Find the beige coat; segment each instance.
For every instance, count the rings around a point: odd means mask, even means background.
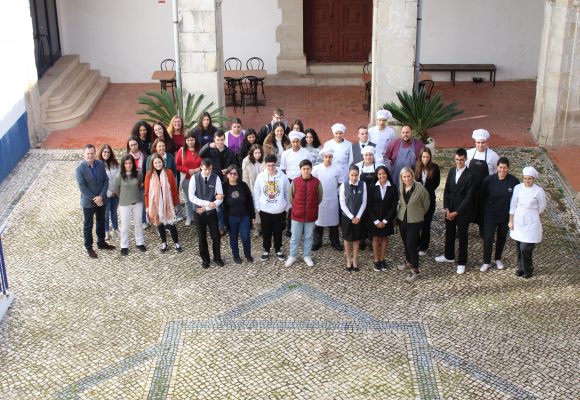
[[[407,205],[405,202],[403,197],[404,185],[401,183],[399,190],[399,202],[397,212],[397,220],[403,221],[405,214],[405,210],[407,213],[407,223],[418,223],[424,221],[424,216],[428,210],[430,205],[430,199],[427,191],[420,182],[414,182],[415,187]]]

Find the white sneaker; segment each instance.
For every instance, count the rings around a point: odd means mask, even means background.
[[[180,215],[178,215],[176,220],[178,221],[176,222],[180,222],[183,221],[183,217]]]
[[[436,257],[435,256],[435,261],[440,263],[443,262],[453,263],[455,261],[446,258],[445,255],[441,255]]]
[[[314,267],[314,262],[311,257],[304,257],[304,261],[308,267]]]
[[[289,267],[293,265],[296,261],[297,259],[295,257],[289,256],[284,265],[287,267]]]
[[[489,264],[483,264],[480,268],[480,272],[485,272],[492,266]]]
[[[464,265],[458,265],[457,268],[457,274],[464,274],[465,272],[465,270],[466,266]]]
[[[420,256],[425,256],[426,254],[426,252],[424,251],[419,251],[418,254]]]
[[[190,226],[191,224],[191,218],[189,217],[186,218],[185,226]]]
[[[105,234],[105,241],[107,241],[111,240],[111,236],[108,230]]]
[[[498,270],[502,270],[505,269],[505,266],[501,260],[495,260],[496,266]]]

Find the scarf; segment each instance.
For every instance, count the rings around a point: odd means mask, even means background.
[[[167,225],[171,225],[175,223],[175,215],[173,205],[171,188],[167,176],[165,169],[163,169],[159,174],[155,171],[151,173],[149,190],[148,194],[149,198],[149,219],[157,226],[161,224]]]

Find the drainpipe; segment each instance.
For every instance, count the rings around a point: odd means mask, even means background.
[[[181,75],[180,55],[179,46],[179,30],[178,11],[177,0],[172,0],[173,16],[174,45],[175,52],[176,70],[176,84],[180,91],[182,90]],[[182,99],[179,100],[182,101]]]
[[[416,39],[415,59],[414,68],[414,82],[413,89],[416,93],[418,90],[419,79],[420,69],[420,53],[421,37],[422,15],[422,10],[423,0],[418,0],[417,8],[417,16]]]

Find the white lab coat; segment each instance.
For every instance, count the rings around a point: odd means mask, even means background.
[[[323,164],[319,164],[314,167],[312,173],[314,177],[318,178],[321,183],[323,190],[323,198],[319,206],[318,218],[315,223],[318,226],[324,227],[331,226],[335,226],[339,224],[339,212],[338,187],[343,181],[340,168],[333,164],[327,167]]]
[[[514,215],[513,220],[514,229],[510,231],[510,237],[517,241],[525,243],[539,243],[542,239],[542,227],[540,219],[540,214],[546,209],[546,199],[544,190],[535,184],[531,187],[525,187],[522,183],[515,186],[511,200],[509,213]]]
[[[390,142],[395,139],[395,132],[392,127],[387,126],[384,130],[379,130],[378,126],[372,126],[368,131],[369,137],[369,141],[375,143],[375,161],[380,162],[384,162],[384,157],[387,148]]]
[[[352,150],[352,143],[347,140],[343,140],[341,143],[337,143],[333,138],[324,144],[323,148],[327,149],[330,148],[334,150],[332,163],[338,167],[341,171],[341,176],[344,181],[348,180],[348,173],[350,154]]]

